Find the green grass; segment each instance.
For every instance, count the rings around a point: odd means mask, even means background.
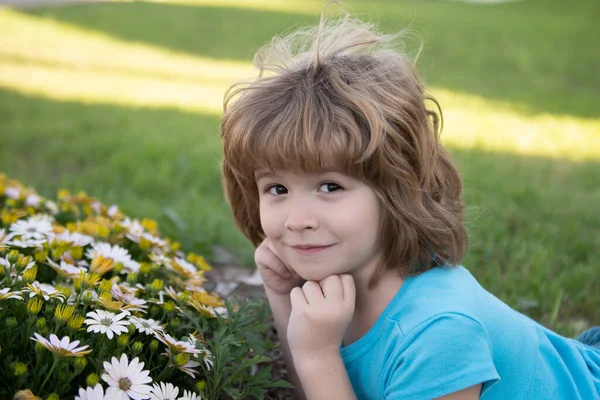
[[[223,91],[234,81],[252,76],[251,59],[254,50],[288,27],[317,23],[322,2],[306,1],[281,2],[188,0],[177,3],[115,3],[23,10],[0,9],[0,170],[52,198],[59,188],[85,191],[109,204],[117,204],[132,216],[157,218],[163,232],[182,241],[186,247],[210,256],[213,245],[224,246],[246,265],[251,265],[252,247],[235,228],[222,195],[219,173],[220,152],[219,121]],[[597,108],[600,95],[600,58],[594,50],[600,29],[593,19],[600,9],[596,0],[585,0],[573,4],[555,0],[540,2],[523,1],[498,5],[477,5],[448,1],[347,1],[346,8],[393,31],[409,25],[425,40],[419,66],[429,86],[441,102],[445,115],[444,139],[464,175],[471,245],[465,264],[492,293],[563,334],[571,335],[586,325],[600,323],[600,281],[597,274],[600,243],[600,113]],[[409,37],[407,47],[413,51],[419,43]]]

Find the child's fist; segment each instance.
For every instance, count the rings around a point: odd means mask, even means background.
[[[338,352],[346,330],[353,316],[355,305],[355,285],[352,275],[332,275],[319,282],[311,281],[306,282],[301,288],[295,288],[291,291],[290,296],[292,307],[287,333],[288,343],[295,363],[300,358],[318,356],[325,353]]]
[[[280,259],[275,253],[269,240],[265,239],[255,250],[254,260],[265,286],[274,293],[288,295],[293,288],[302,284],[303,280]]]

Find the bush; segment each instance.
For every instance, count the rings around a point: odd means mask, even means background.
[[[56,203],[41,197],[32,190],[0,174],[0,354],[0,398],[100,398],[115,398],[120,395],[137,399],[219,398],[262,398],[266,388],[290,385],[271,378],[269,359],[264,355],[275,345],[263,335],[268,312],[265,303],[224,299],[203,289],[205,271],[211,269],[204,258],[193,253],[184,254],[176,241],[160,237],[156,222],[146,219],[141,221],[127,217],[116,206],[108,207],[84,193],[74,195],[60,190]]]

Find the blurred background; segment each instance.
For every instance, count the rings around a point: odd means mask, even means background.
[[[182,242],[185,250],[193,250],[218,263],[252,266],[253,247],[236,229],[221,190],[219,167],[221,156],[219,125],[224,91],[234,82],[257,75],[251,64],[253,53],[273,36],[291,28],[316,24],[325,1],[267,0],[204,0],[89,2],[62,5],[60,0],[0,0],[0,71],[0,171],[53,199],[58,189],[82,190],[108,204],[116,204],[130,216],[157,219],[162,233]],[[464,263],[487,289],[515,308],[568,336],[600,321],[600,50],[598,46],[600,6],[599,0],[488,1],[402,0],[342,1],[343,8],[392,32],[408,27],[424,41],[418,66],[432,94],[440,101],[444,114],[443,140],[464,175],[470,248]],[[417,50],[419,40],[406,40],[409,53]]]

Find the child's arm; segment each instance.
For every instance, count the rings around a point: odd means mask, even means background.
[[[332,275],[318,283],[313,281],[306,282],[302,288],[296,287],[290,292],[291,308],[287,330],[287,337],[293,361],[307,399],[347,400],[356,399],[353,389],[340,353],[340,349],[345,331],[352,318],[355,304],[355,288],[353,278],[349,275]]]
[[[292,358],[288,344],[287,333],[290,315],[292,308],[289,294],[284,295],[274,292],[267,287],[265,287],[269,303],[274,319],[280,343],[280,347],[282,351],[287,369],[288,374],[288,378],[295,387],[298,398],[302,400],[306,399],[301,383],[296,371]]]
[[[271,248],[270,242],[266,239],[259,245],[255,251],[255,262],[258,270],[264,283],[266,293],[273,316],[279,339],[281,348],[288,371],[288,378],[295,387],[298,398],[302,400],[305,398],[300,381],[295,371],[287,341],[287,331],[289,319],[292,308],[290,300],[290,292],[293,288],[302,284],[303,280],[301,279],[291,271],[286,266]]]

